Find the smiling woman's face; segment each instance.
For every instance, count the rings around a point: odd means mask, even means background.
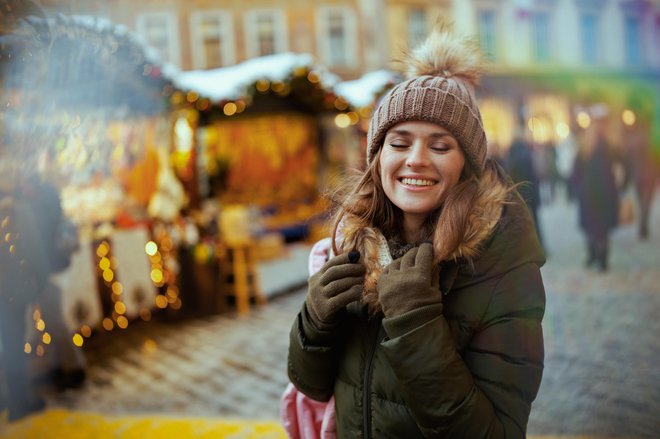
[[[465,156],[457,140],[445,129],[434,123],[418,121],[401,122],[390,128],[386,134],[380,157],[380,175],[384,191],[389,200],[404,212],[404,222],[414,218],[417,222],[422,221],[443,203],[449,190],[458,183],[465,164]]]

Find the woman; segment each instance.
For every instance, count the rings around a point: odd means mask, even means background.
[[[578,204],[579,212],[579,224],[586,237],[587,243],[587,259],[584,265],[588,268],[595,264],[597,269],[601,272],[606,272],[609,267],[609,244],[611,232],[617,227],[619,220],[619,192],[615,176],[614,168],[616,160],[606,138],[606,133],[609,122],[607,107],[603,104],[596,104],[590,108],[592,119],[592,125],[588,128],[575,160],[571,179]]]
[[[543,344],[541,322],[546,301],[539,268],[545,260],[528,210],[495,164],[486,157],[486,139],[473,91],[480,73],[478,52],[469,43],[457,39],[441,27],[411,56],[412,77],[386,94],[375,111],[368,131],[367,168],[358,182],[338,204],[332,250],[326,263],[309,280],[308,295],[291,331],[288,364],[289,378],[298,391],[319,402],[334,398],[336,429],[339,438],[516,438],[525,436],[530,407],[540,385],[543,365]]]

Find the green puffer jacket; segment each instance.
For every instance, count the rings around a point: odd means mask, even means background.
[[[342,316],[339,327],[331,332],[318,331],[312,324],[304,306],[294,323],[291,333],[288,363],[289,378],[298,389],[313,399],[326,401],[334,394],[338,438],[524,438],[531,405],[541,383],[544,353],[541,322],[545,306],[545,294],[539,267],[546,261],[528,211],[522,204],[516,202],[500,208],[501,217],[483,243],[481,255],[469,263],[443,263],[440,278],[443,303],[424,307],[393,318],[370,317],[365,305],[353,302]]]

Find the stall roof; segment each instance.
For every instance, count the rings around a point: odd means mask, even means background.
[[[344,97],[353,107],[358,108],[368,107],[373,104],[380,94],[390,86],[394,84],[400,80],[399,75],[389,70],[378,70],[367,73],[358,79],[343,82],[336,84],[334,88],[337,94]]]
[[[314,65],[313,58],[310,54],[300,54],[288,52],[284,53],[253,58],[238,64],[231,66],[207,70],[183,71],[177,74],[173,82],[181,89],[193,91],[204,97],[216,101],[235,100],[246,96],[249,92],[249,87],[259,80],[264,79],[273,82],[286,82],[296,69],[303,68],[316,71],[319,75],[322,86],[330,89],[339,82],[339,77],[329,72],[325,68]]]

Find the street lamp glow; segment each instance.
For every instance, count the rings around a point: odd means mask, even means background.
[[[630,126],[634,125],[636,120],[636,116],[634,112],[633,111],[629,109],[625,109],[622,113],[622,120],[625,125]]]

